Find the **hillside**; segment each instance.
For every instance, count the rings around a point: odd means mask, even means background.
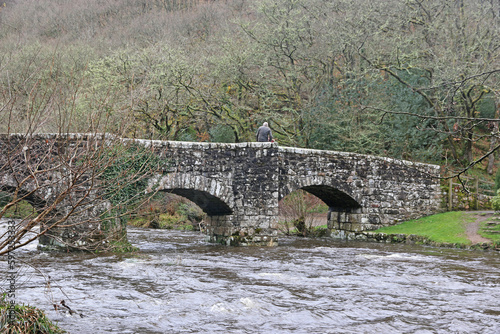
[[[499,79],[499,3],[488,1],[384,1],[262,0],[256,1],[234,0],[207,1],[199,0],[102,1],[4,0],[0,13],[0,132],[107,131],[127,136],[173,140],[233,142],[253,141],[257,126],[268,120],[278,142],[283,145],[359,152],[443,164],[454,170],[464,168],[497,147]],[[490,175],[496,170],[494,161],[484,167]]]

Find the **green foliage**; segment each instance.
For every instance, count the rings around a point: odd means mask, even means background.
[[[180,203],[177,212],[186,217],[188,221],[194,222],[198,222],[202,220],[205,216],[205,213],[198,207],[196,205],[184,203]]]
[[[32,205],[29,202],[25,201],[20,201],[20,202],[9,208],[5,213],[3,217],[6,218],[11,218],[20,219],[25,218],[33,214],[34,213],[34,209]]]
[[[192,129],[186,129],[186,131],[184,131],[179,135],[178,140],[182,141],[191,142],[195,142],[197,141],[196,134],[194,131],[189,131]]]
[[[466,223],[471,222],[471,218],[464,212],[448,212],[430,216],[415,220],[408,221],[401,224],[382,228],[374,231],[376,233],[399,234],[404,234],[408,235],[413,234],[426,237],[435,242],[444,243],[449,243],[470,244],[470,242],[466,236]]]
[[[103,197],[111,202],[112,207],[110,211],[106,212],[102,215],[102,226],[103,230],[113,231],[117,224],[126,225],[129,215],[123,214],[136,210],[138,206],[151,196],[146,190],[148,186],[148,180],[156,173],[168,168],[166,162],[162,160],[148,148],[134,144],[125,145],[117,144],[104,153],[107,155],[103,158],[103,170],[99,177],[104,183],[104,189]]]
[[[24,218],[29,216],[29,215],[34,213],[34,209],[32,205],[27,201],[23,200],[18,202],[14,205],[7,209],[2,218],[10,218],[19,219]],[[4,192],[0,191],[0,208],[2,208],[11,202],[12,200],[11,194]]]
[[[137,247],[133,246],[130,242],[126,241],[123,241],[119,240],[121,241],[113,241],[109,242],[109,248],[112,249],[113,253],[127,253],[136,252],[140,249]]]
[[[145,192],[149,178],[156,172],[160,171],[162,167],[166,167],[166,163],[162,160],[148,148],[138,145],[117,145],[107,152],[106,166],[100,177],[106,185],[106,191],[105,196],[114,206],[125,205],[133,206],[148,196]]]
[[[478,111],[480,117],[487,118],[491,118],[491,119],[495,118],[496,106],[495,100],[495,96],[494,92],[487,92],[489,93],[485,94],[483,98],[478,101],[477,108],[477,113]]]
[[[143,228],[175,229],[190,230],[194,229],[193,225],[193,221],[190,221],[187,216],[180,213],[169,214],[168,212],[163,214],[142,216],[131,220],[128,225]]]
[[[215,125],[217,126],[211,128],[209,132],[210,134],[210,138],[212,142],[231,143],[235,142],[235,138],[234,131],[229,126],[221,125]]]
[[[163,229],[173,229],[192,230],[193,228],[191,222],[187,220],[187,217],[181,214],[177,213],[173,215],[167,214],[162,214],[159,216],[157,229],[158,228]]]
[[[28,333],[45,334],[62,334],[66,332],[51,322],[41,310],[31,306],[23,305],[15,305],[15,320],[11,323],[7,322],[6,312],[9,310],[10,304],[6,298],[5,293],[0,300],[0,329],[2,333],[11,334],[24,334]]]
[[[336,87],[327,88],[317,100],[314,107],[309,111],[310,137],[310,144],[312,148],[345,151],[352,151],[362,153],[393,156],[399,158],[435,161],[441,152],[444,136],[434,131],[423,130],[430,127],[440,130],[440,125],[430,119],[421,119],[409,114],[420,115],[424,117],[431,116],[433,111],[423,97],[393,78],[383,78],[378,75],[360,80],[345,79],[339,81]],[[406,81],[415,85],[424,85],[427,80],[419,70],[400,71],[400,76]],[[371,108],[361,109],[363,105],[370,105],[374,95],[381,103],[380,107],[406,114],[383,114]]]
[[[500,189],[497,190],[497,195],[492,197],[491,200],[491,204],[492,208],[495,212],[500,213]],[[498,173],[497,174],[498,176]]]
[[[138,227],[169,229],[177,229],[192,230],[200,222],[204,219],[206,214],[197,206],[183,198],[178,196],[160,192],[137,210],[136,217],[127,224]]]
[[[495,175],[495,192],[497,192],[500,188],[500,169],[498,169]]]
[[[436,121],[428,117],[433,116],[434,111],[422,96],[406,85],[392,77],[385,80],[379,80],[378,90],[378,94],[386,96],[386,109],[395,111],[407,114],[390,114],[384,115],[380,129],[381,139],[384,143],[384,150],[391,156],[399,158],[410,159],[424,161],[439,161],[439,156],[442,151],[445,136],[439,132],[427,130],[430,128],[443,131],[442,126]],[[429,80],[425,75],[424,71],[416,69],[411,69],[406,71],[394,70],[402,80],[411,85],[417,87],[424,86],[429,84]],[[411,115],[418,115],[423,118],[416,117]]]
[[[377,114],[366,110],[360,112],[360,104],[363,96],[358,93],[361,87],[349,80],[340,85],[326,89],[324,92],[317,100],[314,106],[310,110],[307,120],[308,127],[305,132],[310,135],[309,142],[311,147],[317,149],[344,151],[349,151],[368,154],[381,154],[383,151],[383,143],[381,140],[381,129],[378,120]],[[358,101],[354,105],[352,101]],[[364,82],[365,85],[369,83]]]

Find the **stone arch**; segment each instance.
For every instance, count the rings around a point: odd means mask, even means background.
[[[354,198],[342,191],[336,188],[326,185],[313,185],[299,188],[310,193],[321,199],[323,202],[331,208],[341,208],[345,210],[352,210],[360,208],[361,206]]]
[[[281,195],[284,196],[296,190],[301,189],[310,193],[321,199],[329,208],[326,219],[329,231],[341,231],[359,229],[363,215],[363,208],[361,204],[361,194],[352,191],[347,183],[342,184],[333,180],[329,180],[322,177],[318,177],[310,178],[306,177],[290,185],[286,189]]]
[[[7,185],[3,185],[1,186],[0,187],[0,191],[1,191],[8,194],[13,194],[16,190],[17,189],[18,191],[18,198],[24,197],[24,201],[28,202],[35,210],[37,210],[44,207],[46,203],[46,202],[37,192],[33,193],[31,192],[27,189],[22,188],[20,189],[15,188],[17,187]]]
[[[186,198],[193,202],[197,205],[206,213],[210,216],[214,216],[227,215],[232,214],[232,209],[224,202],[218,198],[204,191],[195,190],[191,189],[179,188],[172,189],[164,189],[169,192]]]
[[[221,216],[233,214],[233,208],[234,200],[232,190],[224,181],[206,177],[201,175],[195,175],[184,173],[171,173],[158,180],[158,190],[163,191],[167,191],[186,198],[190,200],[200,207],[209,216]]]
[[[283,187],[280,195],[280,199],[284,198],[287,195],[294,191],[301,189],[314,195],[322,200],[327,205],[331,208],[335,208],[335,211],[353,211],[361,208],[360,199],[350,190],[348,185],[343,185],[336,182],[326,182],[323,178],[310,181],[306,176],[306,178],[300,179],[296,182],[290,183],[287,187]]]

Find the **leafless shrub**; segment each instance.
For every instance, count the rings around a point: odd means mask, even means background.
[[[67,134],[51,135],[7,135],[1,137],[0,149],[1,153],[0,164],[1,191],[10,195],[0,212],[1,219],[8,209],[21,201],[27,201],[33,205],[36,211],[17,222],[15,236],[6,232],[0,235],[0,254],[7,252],[7,243],[14,241],[17,248],[49,235],[51,240],[43,239],[60,247],[93,250],[111,248],[110,241],[126,241],[125,226],[122,221],[144,198],[144,185],[154,172],[159,168],[151,152],[130,143],[124,144],[120,138],[98,134],[76,135]]]
[[[83,80],[78,71],[68,73],[57,67],[61,64],[55,54],[52,62],[36,53],[30,55],[32,62],[21,69],[24,74],[11,75],[0,69],[0,114],[1,118],[0,153],[0,192],[9,195],[2,198],[0,210],[0,219],[11,208],[23,201],[28,202],[36,209],[16,223],[15,235],[0,231],[0,254],[6,253],[8,244],[14,242],[16,249],[40,238],[44,239],[50,234],[50,242],[55,242],[58,246],[91,250],[109,248],[113,245],[109,241],[126,241],[122,218],[127,216],[128,211],[133,210],[143,195],[146,181],[158,168],[158,161],[151,151],[131,141],[123,141],[120,136],[121,130],[127,128],[126,124],[121,128],[110,122],[110,118],[100,99],[106,99],[105,95],[99,95],[94,105],[100,108],[85,117],[86,122],[82,121],[77,104]],[[88,131],[83,134],[70,134],[71,130],[83,125]],[[46,136],[38,134],[49,129],[54,133]],[[111,127],[115,135],[107,133]],[[86,99],[93,100],[89,94]],[[129,188],[139,184],[135,189]]]
[[[325,205],[323,201],[317,197],[309,193],[299,189],[282,199],[279,203],[279,210],[280,228],[285,234],[290,234],[292,230],[296,229],[296,232],[304,236],[311,234],[314,229],[314,224],[318,209]]]

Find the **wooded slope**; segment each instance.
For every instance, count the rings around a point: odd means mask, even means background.
[[[177,140],[234,142],[253,141],[258,125],[267,120],[281,145],[360,152],[422,161],[453,163],[464,167],[497,147],[500,56],[500,2],[492,0],[378,0],[259,0],[193,1],[167,0],[5,0],[0,12],[0,132],[108,131],[131,137]]]

